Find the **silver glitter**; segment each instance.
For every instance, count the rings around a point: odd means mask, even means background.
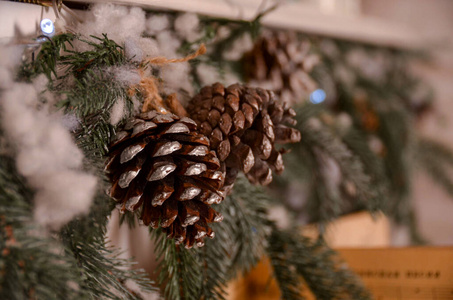
[[[132,159],[140,152],[145,148],[145,145],[138,144],[127,147],[123,150],[120,157],[120,163],[122,164]]]
[[[166,227],[170,226],[176,218],[177,216],[176,214],[175,216],[169,219],[163,220],[161,222],[161,227],[165,228]]]
[[[153,110],[148,112],[142,113],[141,114],[140,112],[139,117],[146,120],[150,120],[154,118],[154,117],[158,115],[159,114],[155,111]]]
[[[215,171],[210,178],[216,180],[222,180],[224,176],[222,172],[220,171]]]
[[[213,239],[215,236],[215,232],[213,231],[211,231],[211,233],[207,235],[210,239]]]
[[[220,162],[218,158],[216,157],[218,156],[213,156],[215,157],[212,157],[211,161],[215,163],[216,164],[220,164]]]
[[[104,170],[105,171],[107,172],[110,167],[110,166],[116,158],[116,156],[111,156],[113,157],[110,157],[107,161],[105,165]]]
[[[205,164],[199,163],[194,163],[196,164],[192,164],[190,167],[189,166],[184,174],[184,175],[189,176],[199,175],[207,170],[207,166]]]
[[[174,120],[171,116],[163,114],[159,114],[153,118],[153,121],[159,124],[164,123],[168,123],[174,121]]]
[[[210,142],[210,140],[205,136],[200,137],[199,139],[201,143],[205,143],[209,144]]]
[[[152,200],[152,206],[159,206],[163,204],[166,199],[173,193],[171,192],[164,192],[155,196]]]
[[[204,241],[197,241],[196,244],[196,246],[200,248],[204,246],[205,245]]]
[[[272,150],[272,146],[270,140],[265,136],[263,136],[262,145],[262,152],[265,157],[265,159],[269,158],[270,155]]]
[[[184,124],[180,122],[178,122],[174,124],[164,132],[165,134],[176,133],[190,133],[190,129]]]
[[[182,227],[187,227],[187,226],[195,224],[200,218],[199,216],[194,215],[192,216],[187,216],[187,217],[182,224]]]
[[[195,235],[195,239],[199,239],[204,237],[208,234],[207,233],[206,231],[197,231],[199,232]]]
[[[275,139],[275,134],[273,128],[274,125],[269,115],[266,115],[263,119],[263,124],[265,131],[266,136],[272,141],[276,140]]]
[[[268,169],[268,173],[267,173],[265,178],[262,181],[261,179],[261,184],[264,186],[270,184],[272,181],[273,180],[272,173],[271,169]]]
[[[155,128],[158,126],[154,123],[150,121],[148,122],[144,122],[140,123],[135,126],[134,125],[132,136],[133,137],[138,134],[150,129]]]
[[[116,135],[112,142],[112,143],[116,143],[120,141],[128,136],[128,132],[126,131],[119,131]]]
[[[214,219],[214,222],[220,222],[224,219],[223,215],[222,215],[219,213],[218,212]]]
[[[121,214],[124,214],[125,212],[124,205],[121,203],[117,203],[115,207],[118,209]]]
[[[176,169],[176,164],[171,163],[167,163],[167,164],[157,167],[152,174],[149,175],[147,179],[149,181],[153,181],[160,180],[164,178]]]
[[[205,146],[196,146],[195,148],[188,153],[188,155],[195,156],[203,156],[208,154],[209,153],[209,149]]]
[[[205,203],[211,205],[215,203],[218,204],[222,201],[222,197],[221,197],[217,194],[216,193],[212,193],[205,201]]]
[[[122,188],[124,188],[128,187],[130,183],[138,174],[140,170],[136,171],[137,170],[132,170],[130,171],[129,171],[122,173],[118,181],[118,185]]]
[[[255,160],[254,156],[251,150],[249,149],[247,156],[243,162],[242,162],[244,167],[243,168],[244,173],[248,173],[253,166],[254,166]]]
[[[142,195],[140,195],[133,197],[129,198],[125,205],[125,208],[130,211],[134,211],[134,206],[139,202]]]
[[[184,241],[184,237],[182,236],[176,236],[175,239],[175,244],[179,244],[183,242]]]
[[[124,129],[129,130],[131,129],[136,125],[140,123],[143,123],[144,121],[140,119],[132,118],[133,119],[129,119],[126,123]]]
[[[197,126],[197,123],[193,120],[187,117],[184,117],[179,121],[184,123],[186,124],[190,124],[196,126]]]
[[[181,201],[190,200],[197,196],[201,191],[201,188],[193,187],[188,187],[190,188],[185,189],[181,195],[180,198]]]
[[[182,146],[179,142],[175,141],[171,141],[173,142],[168,142],[166,143],[158,149],[158,151],[152,156],[155,157],[168,155],[182,148]]]

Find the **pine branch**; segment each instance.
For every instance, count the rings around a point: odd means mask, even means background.
[[[292,228],[291,231],[281,231],[274,228],[269,241],[268,252],[273,265],[278,267],[274,271],[278,280],[278,274],[283,274],[280,263],[283,259],[287,261],[284,265],[294,266],[296,270],[287,269],[283,269],[283,271],[291,272],[291,278],[284,277],[285,281],[279,280],[280,288],[285,288],[282,292],[283,295],[287,294],[290,299],[304,299],[296,294],[297,280],[294,279],[294,274],[301,275],[317,299],[371,299],[371,295],[366,290],[359,281],[357,277],[345,266],[336,253],[321,242],[314,242],[299,235],[296,228]]]
[[[84,291],[79,288],[82,283],[79,277],[74,259],[70,256],[64,254],[62,245],[56,240],[46,235],[44,230],[33,220],[31,202],[34,193],[24,184],[25,180],[17,172],[14,166],[14,162],[10,157],[0,156],[0,250],[1,254],[0,259],[0,299],[84,299],[88,298]]]
[[[291,261],[293,254],[288,255],[289,249],[288,245],[283,240],[281,235],[275,229],[269,238],[269,245],[267,251],[269,257],[273,268],[273,273],[281,292],[281,298],[290,300],[295,299],[294,300],[305,299],[301,294],[302,282],[301,278],[297,273],[297,271]]]
[[[292,173],[291,169],[304,169],[308,171],[305,176],[305,181],[307,178],[311,184],[312,191],[310,195],[308,206],[308,210],[312,215],[311,221],[329,221],[338,216],[344,209],[346,204],[343,199],[338,187],[329,182],[326,172],[322,172],[327,159],[334,161],[340,169],[342,178],[342,182],[348,182],[353,185],[355,191],[353,207],[358,208],[367,208],[368,210],[375,211],[382,207],[379,195],[370,184],[371,180],[370,175],[365,170],[364,165],[359,157],[337,136],[327,127],[322,124],[315,116],[320,109],[308,104],[298,108],[298,123],[297,127],[300,131],[302,136],[302,141],[291,147],[291,152],[288,156],[292,160],[288,167],[289,174],[298,174]],[[303,171],[295,171],[300,174]]]
[[[103,241],[99,242],[91,242],[79,241],[72,239],[69,244],[68,254],[72,255],[76,258],[83,281],[82,287],[92,298],[105,297],[109,299],[129,299],[140,300],[139,291],[130,290],[127,285],[128,281],[134,281],[142,291],[155,291],[150,281],[146,272],[142,270],[132,270],[133,263],[132,261],[119,258],[120,253],[114,249],[105,247]]]
[[[164,291],[166,299],[178,300],[183,299],[198,299],[199,290],[202,284],[202,267],[200,263],[196,258],[196,249],[188,250],[175,244],[173,240],[168,240],[165,234],[160,230],[153,230],[152,233],[156,246],[155,250],[157,258],[160,262],[157,270],[159,283],[160,287],[165,286]]]
[[[453,152],[445,146],[432,140],[424,138],[420,138],[417,144],[416,155],[415,161],[432,177],[433,181],[441,187],[451,196],[453,196],[453,179],[451,173],[451,169],[453,166]]]

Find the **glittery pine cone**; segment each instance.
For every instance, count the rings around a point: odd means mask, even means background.
[[[280,31],[276,32],[266,31],[255,43],[251,51],[247,52],[243,58],[243,62],[246,79],[250,84],[257,84],[272,90],[279,96],[282,101],[292,104],[299,102],[306,98],[312,91],[316,89],[316,84],[308,74],[316,63],[318,59],[316,55],[309,54],[310,46],[309,41],[300,42],[297,37],[296,33]]]
[[[177,244],[183,243],[186,248],[191,248],[194,244],[200,247],[204,245],[203,240],[205,236],[213,238],[215,234],[207,224],[220,221],[224,218],[212,208],[210,204],[219,203],[225,198],[220,191],[223,187],[225,174],[219,171],[220,163],[214,151],[209,150],[210,143],[208,138],[197,132],[197,124],[192,120],[186,117],[182,118],[172,114],[160,114],[155,111],[149,111],[129,120],[111,144],[110,149],[109,159],[106,165],[106,171],[112,183],[110,196],[118,202],[117,206],[122,212],[128,211],[138,211],[143,223],[154,228],[162,227],[169,238],[173,238]]]
[[[275,96],[271,91],[234,84],[226,88],[221,83],[216,83],[211,86],[204,87],[190,102],[188,106],[188,114],[198,123],[200,132],[209,137],[211,149],[215,150],[221,162],[221,168],[226,170],[225,191],[233,185],[239,170],[245,173],[250,182],[255,184],[268,185],[272,180],[272,170],[279,175],[284,169],[282,155],[283,151],[275,149],[275,143],[282,144],[298,142],[300,138],[300,132],[293,128],[286,126],[285,124],[293,125],[297,122],[292,118],[296,115],[292,108],[286,108],[285,104],[277,100]]]

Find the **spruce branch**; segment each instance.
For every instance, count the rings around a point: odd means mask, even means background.
[[[453,179],[451,174],[451,170],[453,166],[453,153],[450,149],[438,142],[425,138],[419,138],[417,145],[415,156],[415,162],[425,171],[430,175],[434,182],[444,189],[450,196],[453,196]]]
[[[88,295],[80,287],[82,283],[77,271],[75,260],[63,252],[63,246],[58,240],[46,235],[45,230],[38,225],[33,219],[31,201],[34,193],[25,185],[25,179],[20,176],[15,168],[13,159],[3,155],[0,158],[0,250],[1,254],[0,259],[0,299],[87,299]]]
[[[202,283],[202,275],[201,264],[196,258],[196,250],[192,249],[188,250],[175,244],[173,240],[167,239],[165,234],[159,229],[151,231],[156,246],[156,254],[157,258],[160,262],[157,270],[159,283],[161,287],[165,286],[164,291],[166,299],[173,299],[177,300],[182,299],[198,299],[199,290]]]
[[[274,228],[270,237],[267,251],[271,259],[276,277],[285,299],[304,299],[297,292],[298,283],[294,276],[295,275],[301,276],[317,299],[371,299],[371,295],[366,290],[355,275],[349,270],[345,264],[334,251],[329,248],[321,241],[313,241],[298,234],[297,228],[293,228],[289,231],[282,231]],[[283,265],[280,262],[285,261]]]

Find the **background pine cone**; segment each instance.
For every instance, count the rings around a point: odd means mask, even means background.
[[[309,54],[310,44],[308,41],[302,42],[299,41],[295,32],[276,31],[277,32],[266,31],[255,43],[251,51],[246,53],[243,59],[244,71],[246,78],[249,84],[261,86],[274,91],[278,95],[282,101],[292,104],[307,99],[309,94],[316,89],[316,84],[312,79],[308,73],[318,61],[317,56]]]
[[[200,247],[204,245],[203,238],[207,236],[213,239],[214,233],[207,224],[220,221],[224,218],[212,208],[210,204],[222,202],[224,196],[220,191],[223,186],[225,174],[219,171],[220,163],[214,151],[209,150],[210,143],[208,138],[196,131],[197,125],[194,121],[188,118],[181,118],[172,114],[160,114],[155,111],[150,111],[128,121],[112,143],[110,149],[109,159],[106,165],[106,170],[113,185],[110,191],[110,196],[116,200],[121,211],[139,211],[141,219],[145,225],[149,225],[154,228],[161,226],[169,238],[174,238],[177,244],[184,243],[186,248],[190,248],[195,244]]]
[[[295,129],[285,126],[284,124],[294,125],[296,122],[293,118],[295,114],[294,110],[285,106],[281,101],[277,101],[275,96],[271,91],[234,84],[226,88],[221,83],[216,83],[211,86],[204,87],[190,102],[188,106],[188,114],[199,124],[200,132],[209,137],[211,144],[211,149],[215,150],[222,164],[221,168],[226,170],[225,189],[231,188],[239,171],[243,171],[252,183],[266,185],[272,181],[272,170],[278,174],[283,171],[282,151],[276,150],[274,143],[281,144],[299,142],[301,133]]]

